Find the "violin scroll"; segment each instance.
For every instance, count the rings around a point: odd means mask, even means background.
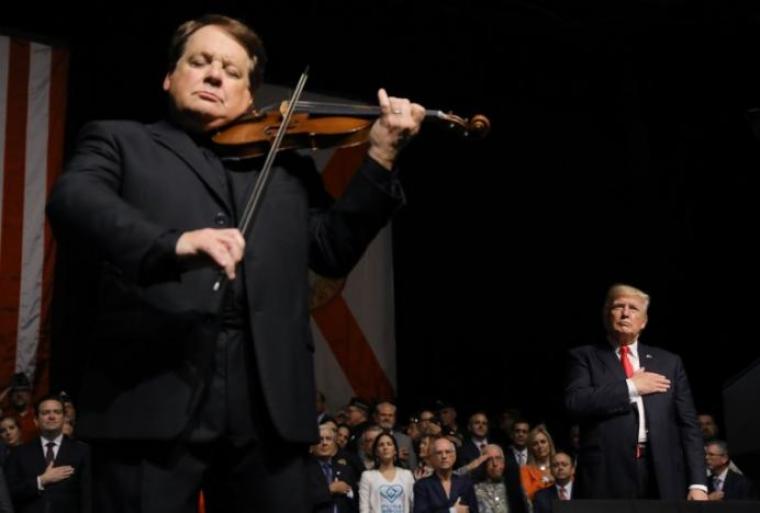
[[[434,116],[449,123],[449,127],[460,131],[463,137],[475,139],[481,139],[485,137],[490,130],[490,120],[485,116],[480,114],[476,115],[469,119],[458,116],[450,112],[446,113],[440,111],[436,111]]]

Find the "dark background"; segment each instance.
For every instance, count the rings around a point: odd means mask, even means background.
[[[721,413],[721,385],[758,357],[757,204],[754,187],[760,149],[747,110],[760,104],[760,4],[751,1],[681,0],[370,1],[281,1],[273,2],[186,2],[172,10],[157,2],[59,4],[51,10],[29,3],[13,14],[4,12],[0,26],[66,43],[71,50],[67,148],[81,124],[93,118],[135,118],[151,122],[163,113],[165,99],[160,87],[165,70],[165,47],[172,30],[181,22],[207,11],[242,17],[262,35],[270,56],[267,81],[291,86],[307,63],[311,65],[310,90],[373,102],[378,86],[436,109],[451,110],[466,117],[481,112],[492,120],[492,135],[482,142],[464,142],[437,126],[428,127],[407,150],[400,165],[409,204],[394,221],[398,334],[398,383],[402,413],[425,401],[444,397],[458,404],[461,417],[477,407],[519,406],[531,419],[559,427],[563,362],[566,348],[601,338],[600,310],[606,287],[621,280],[648,290],[653,299],[645,342],[669,348],[683,356],[699,409]]]

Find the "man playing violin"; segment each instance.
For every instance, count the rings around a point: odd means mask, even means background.
[[[303,466],[306,447],[317,439],[314,406],[313,346],[309,325],[307,268],[328,276],[345,276],[403,199],[393,166],[403,142],[418,132],[425,110],[419,105],[378,92],[381,115],[370,130],[368,155],[343,197],[331,202],[322,188],[312,160],[290,151],[279,153],[275,162],[275,172],[247,241],[236,226],[263,159],[240,163],[222,162],[214,152],[209,135],[251,110],[266,58],[259,37],[241,22],[224,16],[208,15],[179,26],[171,41],[168,72],[162,84],[170,99],[169,119],[148,125],[127,121],[90,122],[80,133],[77,148],[51,194],[47,210],[63,253],[91,260],[90,277],[73,282],[91,287],[92,317],[76,338],[86,345],[87,356],[79,397],[78,435],[93,442],[97,512],[167,513],[196,511],[199,490],[203,490],[207,512],[306,512]],[[227,279],[221,291],[211,291],[221,269]]]

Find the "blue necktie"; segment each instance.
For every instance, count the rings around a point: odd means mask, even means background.
[[[332,483],[333,474],[331,465],[327,462],[320,462],[321,466],[322,466],[322,470],[328,484]]]

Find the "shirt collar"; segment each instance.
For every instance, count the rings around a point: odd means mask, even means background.
[[[41,435],[40,438],[43,448],[46,448],[48,442],[52,442],[55,443],[56,447],[60,447],[63,438],[63,434],[62,433],[53,439],[49,439]]]
[[[628,351],[629,356],[634,359],[638,360],[638,338],[635,341],[627,345]],[[616,355],[620,358],[620,347],[616,346],[614,350]]]

